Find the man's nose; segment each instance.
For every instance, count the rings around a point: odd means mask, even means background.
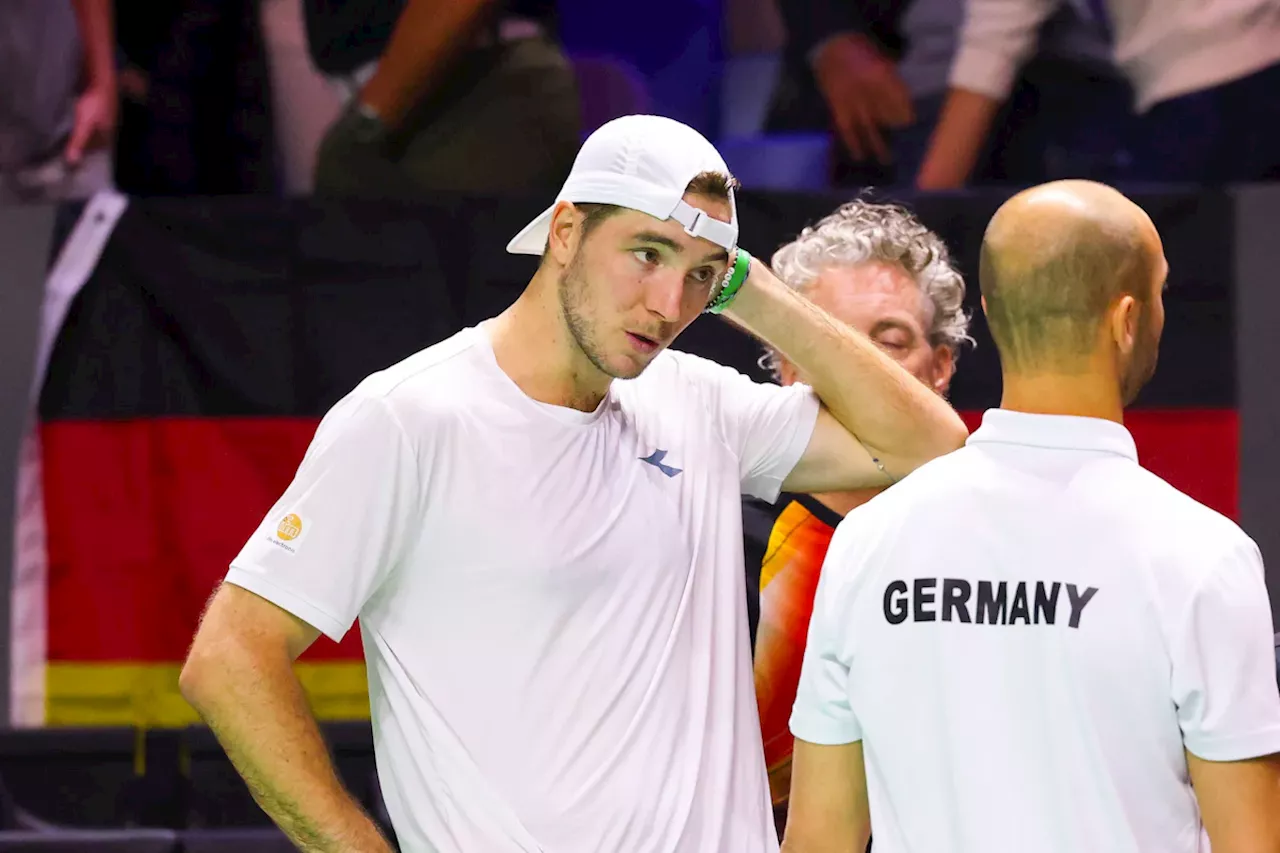
[[[646,292],[646,308],[665,322],[672,323],[679,319],[684,291],[684,275],[678,270],[665,270],[652,277]]]

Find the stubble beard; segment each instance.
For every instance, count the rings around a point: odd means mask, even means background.
[[[635,379],[647,366],[646,362],[629,371],[620,371],[608,363],[597,333],[597,321],[592,318],[592,308],[590,296],[590,284],[583,273],[580,253],[577,253],[561,275],[558,284],[558,293],[564,321],[576,347],[591,364],[604,375],[617,379]]]

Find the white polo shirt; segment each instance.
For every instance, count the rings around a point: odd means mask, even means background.
[[[756,384],[735,371],[685,353],[664,352],[636,379],[617,382],[592,413],[533,402],[498,366],[484,328],[471,328],[366,380],[326,415],[292,483],[232,564],[227,579],[292,612],[337,641],[359,617],[367,664],[377,760],[389,812],[403,850],[451,853],[771,853],[777,851],[755,702],[742,586],[741,493],[774,499],[811,437],[819,405],[811,389]]]
[[[1134,442],[1125,428],[1110,421],[991,410],[963,449],[931,462],[850,515],[837,527],[821,576],[791,728],[796,737],[817,744],[863,743],[875,851],[1180,853],[1207,849],[1183,748],[1207,760],[1230,761],[1280,752],[1280,700],[1272,655],[1272,623],[1260,556],[1255,544],[1231,521],[1190,499],[1138,465]]]

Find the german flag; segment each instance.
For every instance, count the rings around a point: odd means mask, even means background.
[[[196,717],[177,691],[177,674],[201,612],[234,555],[291,479],[323,413],[360,379],[506,307],[527,281],[536,260],[505,255],[505,243],[546,201],[449,199],[411,205],[229,199],[132,201],[120,217],[56,338],[39,404],[46,557],[45,717],[48,724],[184,725]],[[1237,467],[1230,301],[1211,272],[1194,263],[1188,278],[1176,234],[1180,227],[1204,244],[1206,230],[1231,231],[1202,206],[1148,206],[1164,233],[1174,274],[1161,368],[1133,421],[1144,463],[1203,501],[1234,516]],[[299,671],[320,718],[361,718],[369,715],[359,636],[353,630],[340,645],[322,638],[300,661]],[[740,201],[744,245],[763,257],[839,202],[833,198],[744,194]],[[921,200],[916,211],[952,245],[971,282],[969,302],[976,310],[976,244],[997,200]],[[971,419],[999,400],[998,365],[979,318],[974,330],[979,346],[962,357],[952,399]],[[763,378],[757,345],[716,318],[701,318],[679,342],[681,346]]]

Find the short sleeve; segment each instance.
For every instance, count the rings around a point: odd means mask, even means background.
[[[1186,747],[1191,753],[1210,761],[1236,761],[1280,752],[1280,690],[1277,686],[1271,616],[1261,557],[1255,544],[1241,535],[1242,542],[1204,579],[1191,598],[1184,621],[1171,637],[1173,698]]]
[[[709,401],[723,436],[739,460],[742,493],[771,503],[777,499],[784,481],[802,457],[812,436],[819,410],[819,399],[809,386],[801,384],[786,386],[756,382],[734,369],[694,356],[682,354],[682,367],[696,371],[698,381],[709,386]]]
[[[837,527],[823,564],[815,598],[796,697],[790,720],[790,729],[794,736],[808,742],[823,745],[839,745],[862,740],[861,726],[849,701],[850,666],[845,654],[846,642],[841,628],[852,623],[844,615],[844,580],[857,570],[849,564],[857,558],[850,548],[854,539],[847,519]]]
[[[367,601],[404,552],[420,498],[420,474],[411,444],[385,400],[356,391],[338,403],[323,419],[291,483],[233,561],[225,580],[270,600],[338,642],[346,634]]]
[[[951,87],[975,92],[996,100],[1003,100],[1009,96],[1019,71],[1036,49],[1038,34],[1044,22],[1060,6],[1060,0],[965,0],[965,16],[950,68],[949,83]]]

